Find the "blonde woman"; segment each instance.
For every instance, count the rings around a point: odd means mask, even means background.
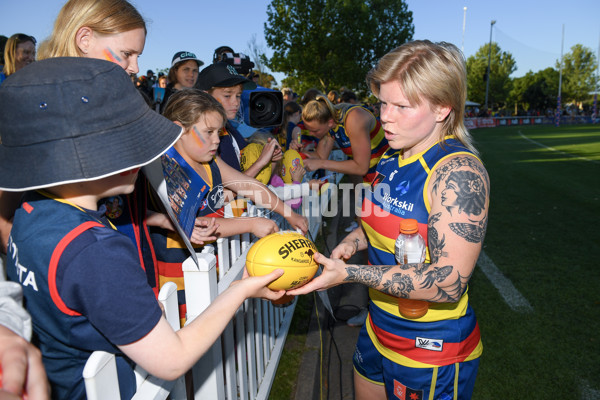
[[[305,105],[302,112],[302,118],[305,128],[319,140],[315,153],[308,153],[310,158],[305,160],[305,168],[309,171],[323,169],[362,177],[364,182],[370,183],[373,177],[378,160],[388,147],[381,125],[371,113],[359,105],[341,103],[335,106],[325,95],[319,94]],[[349,159],[344,161],[335,161],[327,159],[336,142]]]
[[[7,41],[4,51],[4,56],[5,64],[0,75],[0,82],[20,69],[35,61],[36,49],[35,50],[36,41],[34,37],[20,33],[12,35]]]
[[[468,284],[483,244],[488,219],[490,184],[487,172],[477,154],[463,120],[466,91],[466,67],[461,51],[452,44],[415,41],[404,44],[385,55],[367,77],[371,89],[381,102],[381,122],[390,147],[379,163],[372,193],[363,203],[362,226],[351,233],[332,251],[331,259],[315,253],[314,259],[324,266],[324,273],[300,289],[289,291],[290,295],[303,294],[349,282],[359,282],[370,288],[369,316],[359,335],[354,358],[356,399],[418,398],[423,399],[471,399],[482,351],[479,327],[468,297]],[[396,265],[394,246],[400,221],[407,218],[416,219],[422,236],[427,239],[427,257],[423,263]],[[429,301],[429,311],[423,316],[414,320],[399,313],[398,298]],[[342,262],[361,250],[368,250],[369,265],[348,265]]]

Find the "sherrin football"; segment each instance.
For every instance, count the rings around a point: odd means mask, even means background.
[[[276,269],[281,269],[285,271],[283,275],[268,286],[271,290],[287,290],[301,286],[314,277],[319,265],[314,261],[313,256],[317,249],[313,242],[297,232],[291,231],[279,231],[266,236],[255,242],[249,250],[246,259],[246,267],[250,276],[261,276],[269,273]]]

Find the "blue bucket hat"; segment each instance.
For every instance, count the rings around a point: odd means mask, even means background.
[[[95,180],[145,165],[161,155],[176,142],[182,133],[182,129],[169,120],[150,109],[126,72],[118,65],[108,61],[88,58],[63,57],[48,59],[30,64],[9,77],[0,86],[0,174],[0,190],[20,191],[53,186],[61,184]]]

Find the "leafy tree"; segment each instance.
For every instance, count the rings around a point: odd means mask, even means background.
[[[407,10],[407,4],[401,0],[272,0],[267,9],[267,21],[265,25],[265,36],[268,46],[275,51],[268,63],[270,70],[284,73],[288,76],[283,83],[301,92],[311,87],[316,87],[325,92],[331,89],[345,86],[356,91],[366,88],[365,79],[366,74],[379,58],[392,49],[412,39],[414,28],[412,21],[412,12]]]
[[[544,112],[549,108],[553,109],[556,105],[558,92],[559,76],[559,71],[550,67],[535,73],[530,70],[524,77],[513,79],[513,87],[509,96],[509,103],[518,105],[527,110],[538,110]]]
[[[579,44],[577,44],[571,47],[571,52],[563,56],[563,78],[561,91],[563,99],[573,101],[577,103],[589,98],[589,92],[594,90],[595,86],[595,72],[597,65],[596,58],[591,49]],[[557,61],[557,69],[560,69],[560,61]]]
[[[476,54],[467,59],[467,75],[468,99],[485,105],[486,79],[489,79],[488,105],[491,110],[494,104],[502,106],[508,97],[513,84],[510,76],[516,69],[516,63],[511,53],[502,51],[497,43],[491,42],[491,55],[490,74],[486,74],[488,63],[489,43],[481,47]]]

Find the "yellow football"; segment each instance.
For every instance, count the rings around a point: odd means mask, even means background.
[[[266,236],[255,242],[249,250],[246,259],[246,265],[249,275],[254,276],[266,275],[276,269],[281,269],[285,271],[283,275],[268,286],[271,290],[287,290],[301,286],[314,277],[319,265],[314,261],[313,256],[317,249],[313,242],[297,232],[289,231],[279,231]]]

